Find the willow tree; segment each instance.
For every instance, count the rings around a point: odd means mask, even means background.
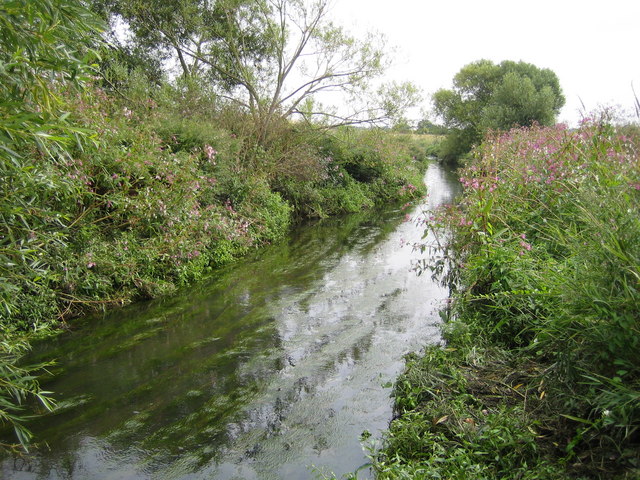
[[[102,5],[107,5],[128,23],[140,44],[162,49],[173,57],[180,66],[182,76],[197,76],[200,81],[209,81],[219,96],[250,114],[259,143],[268,143],[273,127],[281,120],[296,117],[309,121],[321,120],[331,126],[383,121],[401,114],[404,108],[416,102],[418,98],[417,90],[410,84],[379,85],[375,82],[387,68],[381,36],[368,35],[361,39],[351,36],[330,20],[330,0],[162,0],[95,0]],[[334,94],[341,107],[329,107],[330,94]]]
[[[67,181],[52,172],[50,165],[68,158],[69,150],[79,144],[88,132],[73,125],[68,119],[59,92],[72,85],[81,86],[93,71],[88,59],[93,41],[100,34],[101,22],[77,0],[13,0],[0,2],[0,179],[0,310],[0,425],[7,423],[12,425],[21,444],[26,447],[31,435],[22,423],[31,402],[26,401],[36,397],[45,408],[51,408],[51,401],[38,384],[35,373],[44,365],[24,366],[20,359],[30,346],[20,335],[21,329],[33,329],[47,320],[34,311],[26,312],[32,324],[16,324],[17,312],[27,303],[24,296],[37,296],[38,286],[54,280],[52,270],[46,260],[46,249],[65,243],[65,218],[58,208],[62,202],[76,203],[77,199]],[[55,301],[42,297],[41,304],[48,304],[55,313]]]
[[[229,52],[216,52],[210,57],[199,57],[223,78],[232,78],[234,87],[228,91],[226,97],[250,113],[262,142],[268,139],[271,125],[283,118],[298,117],[310,122],[320,120],[331,126],[380,121],[396,116],[417,99],[417,90],[408,84],[386,85],[372,90],[372,82],[383,74],[387,65],[379,37],[367,35],[360,39],[351,36],[329,19],[329,2],[325,0],[304,1],[300,0],[273,0],[250,14],[258,16],[246,16],[242,10],[228,10],[226,32],[240,32],[226,38],[224,46]],[[263,40],[268,47],[267,54],[257,62],[243,55],[242,46],[246,43],[243,31],[254,22],[263,28]],[[336,94],[334,98],[341,102],[342,108],[332,107],[330,94]],[[221,65],[218,60],[221,56],[228,61]]]

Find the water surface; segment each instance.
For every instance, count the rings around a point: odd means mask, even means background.
[[[376,438],[386,428],[393,412],[389,386],[403,367],[403,355],[438,339],[438,309],[448,293],[426,275],[418,276],[410,267],[419,255],[406,245],[421,240],[422,230],[405,220],[406,210],[392,208],[319,222],[296,229],[286,241],[269,247],[219,272],[215,277],[172,298],[131,306],[101,317],[89,317],[76,323],[74,330],[36,347],[36,357],[58,359],[55,376],[43,386],[55,392],[61,408],[29,425],[42,445],[28,457],[3,459],[1,470],[4,479],[315,479],[313,465],[320,471],[345,474],[368,462],[359,437],[366,429]],[[452,174],[433,164],[425,175],[430,197],[418,210],[451,201],[458,188]]]

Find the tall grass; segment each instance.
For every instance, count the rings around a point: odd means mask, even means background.
[[[459,204],[427,220],[435,231],[449,231],[446,259],[452,266],[445,281],[454,289],[451,317],[443,329],[448,350],[434,347],[401,378],[396,389],[400,418],[390,432],[381,462],[399,467],[387,469],[388,478],[404,478],[397,473],[410,466],[417,469],[415,461],[398,450],[398,438],[406,437],[407,416],[431,416],[421,438],[410,446],[412,452],[432,447],[437,435],[444,435],[455,445],[437,457],[429,453],[418,466],[440,464],[442,478],[459,478],[445,467],[450,455],[460,455],[488,478],[562,478],[563,474],[552,464],[589,478],[607,478],[616,474],[635,479],[640,465],[640,140],[640,130],[635,126],[617,126],[605,115],[585,120],[576,131],[562,126],[519,129],[487,138],[460,176],[466,191]],[[483,447],[493,412],[501,412],[510,432],[495,430],[494,442],[530,429],[533,450],[521,450],[519,441],[509,441],[518,458],[502,453],[494,446]],[[450,423],[454,403],[467,403],[467,415],[478,428],[470,443],[461,439],[462,430]],[[438,373],[448,364],[456,365],[444,388],[437,383]],[[438,402],[448,405],[449,411],[437,411]],[[408,408],[407,398],[421,398]],[[464,380],[452,387],[456,375]],[[412,369],[420,371],[418,382]],[[425,391],[438,393],[424,396]]]

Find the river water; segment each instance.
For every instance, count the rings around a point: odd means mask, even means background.
[[[370,443],[379,438],[392,416],[391,384],[402,369],[404,355],[438,339],[439,309],[448,293],[426,275],[417,276],[410,266],[420,255],[407,245],[421,240],[423,230],[405,219],[407,212],[395,207],[323,221],[297,228],[290,237],[220,271],[215,277],[172,298],[130,306],[103,316],[86,318],[74,324],[74,330],[35,347],[35,358],[56,358],[55,376],[43,386],[57,393],[58,411],[29,424],[41,445],[28,456],[3,459],[0,470],[4,479],[308,479],[332,471],[339,477],[368,462],[360,436],[365,430],[371,433]],[[429,194],[425,202],[408,213],[412,214],[451,201],[459,188],[454,175],[433,164],[425,176]],[[371,476],[365,467],[358,478]],[[4,431],[4,441],[12,440]]]

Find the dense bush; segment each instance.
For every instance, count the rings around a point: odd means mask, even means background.
[[[449,461],[456,456],[481,478],[563,478],[569,473],[589,478],[634,478],[638,474],[640,433],[640,318],[637,313],[640,302],[640,135],[637,127],[616,127],[605,115],[585,121],[576,131],[560,126],[516,129],[487,139],[461,174],[465,193],[459,204],[426,220],[435,231],[449,231],[447,249],[433,269],[442,272],[445,263],[451,262],[445,281],[455,290],[450,319],[442,329],[448,348],[429,347],[424,358],[412,361],[396,386],[396,405],[401,415],[390,431],[380,465],[383,478],[409,478],[399,473],[407,470],[434,471],[442,478],[460,478]],[[426,426],[409,442],[406,437],[421,424]],[[508,450],[493,444],[507,439]],[[470,435],[465,419],[475,427]],[[447,452],[432,450],[445,444]]]

